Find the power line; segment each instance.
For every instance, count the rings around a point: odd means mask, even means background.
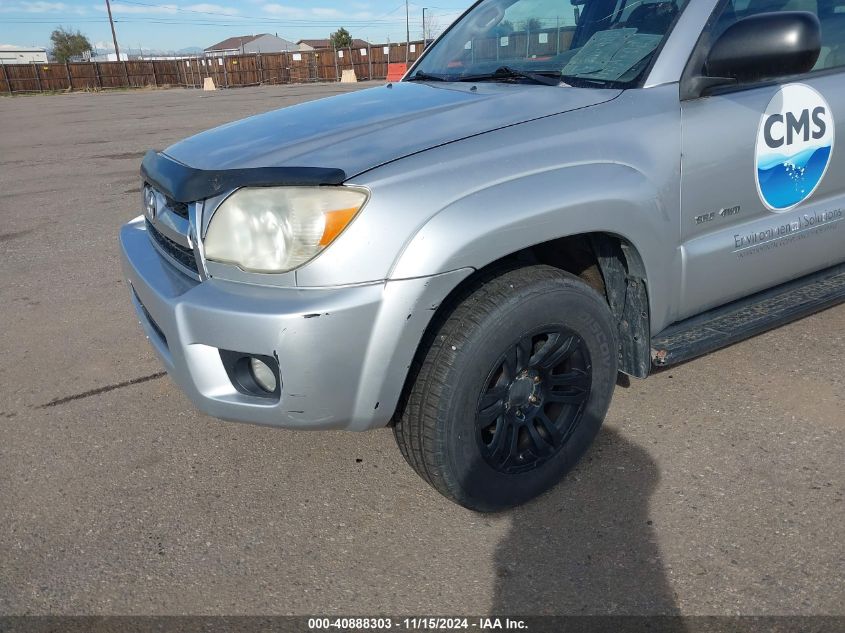
[[[179,7],[175,5],[166,5],[150,3],[139,2],[131,0],[121,0],[122,4],[124,4],[147,7],[167,9],[167,12],[173,12],[190,13],[208,15],[217,15],[227,17],[237,17],[237,14],[222,12],[205,11]]]
[[[282,18],[276,19],[272,14],[263,16],[244,15],[184,8],[173,5],[139,2],[135,0],[122,0],[123,4],[155,8],[167,9],[167,12],[184,13],[225,17],[230,19],[270,21],[274,23],[284,23],[308,25],[330,25],[347,24],[360,27],[397,23],[401,18],[387,20],[383,19],[405,6],[407,11],[407,0],[402,4],[398,5],[386,13],[373,18],[348,19],[341,16],[329,19],[325,18]]]
[[[141,23],[212,26],[279,25],[301,26],[305,27],[314,26],[333,26],[346,25],[356,27],[405,24],[404,18],[374,22],[312,20],[269,20],[265,19],[236,22],[212,21],[200,21],[171,18],[118,17],[113,19],[116,24],[125,23]],[[107,17],[99,18],[92,18],[70,19],[62,16],[47,18],[8,18],[4,22],[8,24],[52,24],[58,21],[71,21],[75,23],[86,23],[97,24],[110,22]],[[419,20],[410,19],[412,23],[419,23]]]
[[[3,22],[8,25],[32,25],[53,24],[57,21],[68,21],[73,23],[97,25],[109,23],[119,60],[119,52],[115,24],[196,27],[237,28],[275,28],[279,30],[334,28],[345,26],[358,30],[383,28],[396,29],[404,20],[406,28],[406,41],[410,41],[410,29],[424,28],[425,22],[410,18],[408,6],[409,2],[405,0],[385,13],[369,18],[348,19],[343,17],[288,17],[240,15],[215,11],[207,11],[134,0],[121,0],[121,4],[125,4],[154,9],[165,9],[164,15],[132,14],[121,16],[119,7],[111,14],[111,3],[107,0],[106,16],[82,16],[77,13],[63,12],[51,13],[49,17],[34,17],[30,15],[4,16]],[[435,7],[451,13],[436,14],[428,8],[426,16],[438,15],[451,21],[456,16],[447,7]],[[406,16],[394,15],[405,5]]]

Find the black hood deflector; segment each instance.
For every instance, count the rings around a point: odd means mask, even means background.
[[[175,201],[186,203],[205,199],[244,186],[304,186],[341,185],[346,179],[346,174],[342,169],[311,167],[262,167],[219,170],[206,170],[190,167],[173,159],[162,153],[150,149],[145,156],[141,166],[142,177],[160,191]]]

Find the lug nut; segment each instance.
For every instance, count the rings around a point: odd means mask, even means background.
[[[533,404],[536,404],[538,400],[538,399],[535,395],[531,395],[529,398],[529,402]]]
[[[539,375],[537,376],[535,376],[533,380],[535,384],[536,383],[540,383],[541,381],[541,379]]]

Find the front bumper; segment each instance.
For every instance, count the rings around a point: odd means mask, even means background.
[[[439,302],[473,270],[464,269],[430,277],[346,287],[310,289],[259,286],[212,279],[199,282],[179,272],[153,249],[145,230],[142,216],[124,226],[120,234],[124,273],[132,290],[132,299],[142,327],[173,380],[203,412],[219,418],[288,428],[365,430],[386,425],[393,414],[418,343]],[[239,392],[232,383],[220,357],[220,349],[278,358],[282,387],[279,399],[260,398]]]

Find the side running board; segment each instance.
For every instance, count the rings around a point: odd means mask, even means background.
[[[683,362],[796,320],[845,301],[845,264],[841,264],[741,299],[672,325],[652,338],[651,345],[652,362],[654,366],[663,367]]]

